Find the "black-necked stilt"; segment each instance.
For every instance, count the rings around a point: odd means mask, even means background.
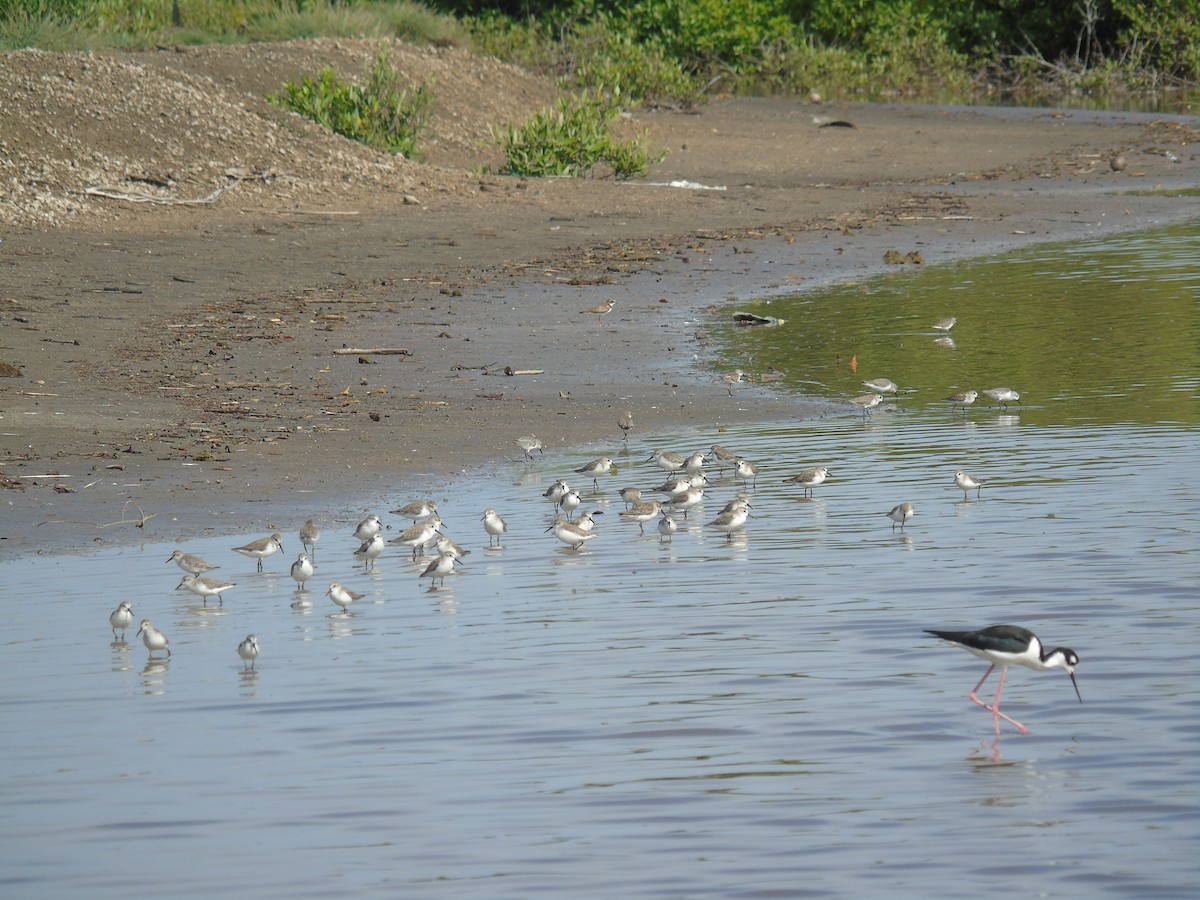
[[[972,702],[992,712],[997,738],[1000,733],[999,718],[1014,724],[1023,736],[1028,733],[1027,727],[999,711],[999,704],[1008,666],[1016,664],[1040,671],[1056,668],[1065,669],[1071,679],[1079,701],[1083,702],[1073,673],[1080,660],[1073,650],[1060,647],[1046,652],[1039,638],[1032,631],[1019,626],[1004,624],[989,626],[977,631],[943,631],[926,629],[926,632],[954,644],[991,663],[990,667],[968,696]],[[991,706],[978,699],[977,692],[998,665],[1002,671],[994,700]]]

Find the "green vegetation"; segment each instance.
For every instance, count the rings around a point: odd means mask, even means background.
[[[645,135],[623,144],[610,136],[620,101],[691,105],[714,92],[822,93],[868,99],[894,97],[964,102],[1001,96],[1023,102],[1060,102],[1067,94],[1112,98],[1129,92],[1195,85],[1200,78],[1200,0],[669,0],[429,0],[429,5],[389,0],[0,0],[0,50],[33,46],[51,50],[128,49],[184,43],[283,40],[321,36],[391,38],[440,44],[462,44],[556,77],[574,96],[523,126],[493,130],[507,152],[509,171],[584,174],[603,164],[620,177],[643,171],[653,159],[644,148]],[[423,84],[410,96],[398,88],[380,59],[363,89],[341,84],[331,70],[286,88],[279,99],[339,132],[409,156],[432,99]]]
[[[390,64],[387,48],[382,47],[372,67],[365,74],[366,84],[361,86],[340,81],[331,67],[324,67],[316,79],[304,77],[299,84],[287,82],[282,93],[266,98],[271,102],[299,113],[336,133],[384,151],[401,154],[409,158],[420,158],[416,150],[417,137],[427,123],[433,97],[423,83],[411,93],[399,87],[399,73]]]
[[[603,96],[598,93],[584,93],[560,99],[556,107],[544,110],[523,126],[493,129],[493,134],[504,149],[507,163],[505,174],[530,176],[577,176],[587,174],[600,164],[608,166],[617,178],[626,178],[641,173],[663,156],[652,157],[645,149],[646,134],[625,142],[616,141],[610,134],[611,125],[621,112],[618,96]]]

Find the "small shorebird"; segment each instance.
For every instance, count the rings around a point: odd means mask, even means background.
[[[565,481],[560,479],[549,486],[542,496],[549,500],[554,506],[558,505],[564,495],[570,490],[569,485]]]
[[[594,486],[598,491],[598,478],[599,474],[607,474],[611,473],[613,466],[613,462],[611,458],[607,457],[601,457],[581,467],[574,470],[577,474],[581,474],[587,477],[593,477]]]
[[[1007,410],[1007,403],[1014,402],[1020,403],[1020,394],[1016,391],[1007,387],[996,387],[998,388],[984,389],[983,393],[1001,404],[1003,409]]]
[[[879,393],[873,393],[865,395],[861,395],[852,399],[851,402],[862,409],[864,421],[866,420],[870,410],[879,405],[883,402],[883,395]]]
[[[373,570],[375,566],[375,561],[383,552],[385,548],[385,544],[381,533],[377,533],[373,536],[363,542],[355,552],[355,556],[363,560],[365,570]]]
[[[1080,703],[1083,702],[1073,673],[1080,660],[1072,649],[1059,647],[1047,652],[1039,638],[1032,631],[1019,626],[1002,624],[989,626],[978,631],[944,631],[925,629],[927,633],[947,641],[990,663],[989,668],[968,696],[970,701],[993,713],[996,737],[1000,736],[1000,718],[1004,719],[1015,726],[1023,736],[1028,733],[1027,727],[1001,712],[999,706],[1008,666],[1020,665],[1040,672],[1060,667],[1068,673]],[[977,697],[978,691],[997,666],[1002,670],[993,703],[989,706]]]
[[[171,655],[168,638],[164,633],[155,628],[147,618],[141,621],[139,629],[135,637],[141,635],[144,645],[149,652],[151,658],[156,650],[166,650],[167,656]]]
[[[666,504],[674,510],[682,510],[684,514],[684,519],[688,518],[688,513],[690,509],[698,505],[703,501],[704,489],[699,487],[691,487],[682,493],[675,495],[668,500]]]
[[[314,567],[307,554],[301,552],[291,566],[290,571],[291,576],[298,584],[298,590],[304,590],[306,582],[314,573]]]
[[[721,379],[723,383],[727,386],[729,396],[733,396],[733,387],[744,380],[745,374],[742,369],[736,369],[731,372],[724,374]]]
[[[756,487],[756,482],[758,471],[757,466],[749,461],[744,459],[738,459],[735,468],[735,477],[740,478],[744,485],[751,484]]]
[[[710,449],[708,456],[714,459],[717,463],[719,471],[723,471],[724,464],[736,465],[739,455],[725,448],[719,444],[714,444]]]
[[[578,519],[575,520],[574,524],[584,531],[592,531],[596,525],[594,516],[604,514],[602,510],[595,510],[590,512],[586,511],[581,514]]]
[[[731,508],[721,513],[711,522],[707,523],[708,526],[713,527],[726,533],[728,542],[732,540],[733,532],[743,528],[749,516],[749,505],[743,501],[731,503]]]
[[[411,526],[396,537],[391,539],[388,543],[411,547],[413,561],[417,558],[419,552],[440,530],[442,523],[441,517],[436,514]]]
[[[959,392],[944,398],[944,401],[951,404],[952,408],[961,409],[966,415],[966,407],[974,403],[979,396],[978,392],[972,389],[967,391]]]
[[[646,461],[654,460],[659,467],[670,473],[677,471],[683,468],[686,460],[682,455],[671,451],[656,449]]]
[[[109,617],[110,626],[112,627],[114,640],[117,640],[117,629],[121,631],[120,639],[124,640],[126,628],[132,624],[134,616],[131,603],[127,601],[122,601]]]
[[[892,530],[894,531],[896,524],[900,525],[903,532],[905,523],[911,519],[915,511],[911,503],[905,502],[894,507],[888,512],[885,515],[893,521]]]
[[[932,328],[936,330],[947,332],[953,328],[957,321],[957,317],[947,317],[932,325]]]
[[[486,508],[483,513],[482,520],[485,530],[489,536],[489,546],[491,546],[494,538],[498,546],[500,537],[507,531],[507,526],[503,518],[492,508]]]
[[[303,548],[308,554],[311,559],[315,560],[315,546],[320,537],[320,532],[313,519],[308,519],[301,528],[299,534],[299,538]]]
[[[213,578],[196,575],[184,575],[176,590],[185,589],[194,594],[203,598],[205,606],[207,602],[207,598],[215,595],[223,606],[223,592],[236,586],[236,584],[223,582]]]
[[[166,562],[175,562],[181,570],[189,574],[203,574],[204,572],[216,570],[220,567],[210,564],[198,556],[176,549],[171,555]]]
[[[410,519],[415,523],[438,513],[436,503],[431,500],[418,500],[409,503],[396,510],[390,512],[403,518]]]
[[[629,432],[633,429],[634,425],[633,415],[631,411],[626,411],[618,418],[618,427],[622,430],[624,439],[627,441]]]
[[[586,530],[572,523],[556,519],[546,531],[547,533],[553,531],[555,537],[564,543],[569,545],[572,550],[578,550],[588,540],[598,536],[598,532]]]
[[[582,503],[582,496],[574,489],[568,489],[562,496],[559,501],[558,505],[566,514],[568,521],[571,521],[573,513]]]
[[[375,514],[371,514],[357,525],[352,535],[360,541],[367,541],[376,534],[380,533],[382,529],[381,520],[379,516]]]
[[[640,502],[631,508],[619,512],[619,516],[639,524],[640,533],[644,534],[644,524],[649,521],[659,516],[662,509],[661,502],[654,500],[644,502]]]
[[[542,456],[544,446],[542,441],[534,435],[527,435],[516,439],[516,443],[520,446],[525,455],[526,459],[532,459],[532,454],[535,450]]]
[[[864,381],[863,385],[872,391],[882,394],[887,393],[898,393],[898,387],[895,382],[887,378],[879,378],[868,381]]]
[[[337,582],[331,582],[330,587],[327,594],[335,604],[340,606],[345,612],[352,603],[363,598],[364,594],[356,593]]]
[[[614,298],[610,298],[585,311],[600,317],[602,322],[605,316],[612,311],[616,302]]]
[[[449,553],[460,559],[471,553],[471,552],[449,538],[445,535],[438,533],[431,542],[432,548],[436,554]],[[426,545],[428,550],[430,545]]]
[[[231,548],[236,552],[257,560],[257,571],[262,572],[264,558],[282,551],[281,536],[278,532],[267,537],[257,540],[241,547]]]
[[[244,640],[239,643],[237,650],[239,656],[244,662],[244,670],[254,670],[254,662],[259,654],[259,644],[256,635],[250,634]]]
[[[804,489],[804,496],[811,497],[813,488],[823,483],[832,474],[827,467],[822,466],[808,469],[798,474],[785,479],[784,483],[800,484]]]
[[[955,484],[964,491],[964,501],[967,500],[970,489],[975,489],[979,499],[981,487],[985,482],[976,479],[964,471],[959,470],[955,473],[954,480]]]
[[[441,552],[425,569],[419,576],[419,580],[426,577],[431,577],[431,587],[435,586],[439,578],[444,586],[445,582],[445,576],[453,571],[454,563],[462,564],[453,552]]]
[[[628,508],[636,504],[642,502],[642,493],[640,489],[635,487],[624,487],[618,492]]]
[[[664,510],[658,523],[657,528],[660,535],[660,544],[664,539],[669,542],[678,529],[678,523]]]

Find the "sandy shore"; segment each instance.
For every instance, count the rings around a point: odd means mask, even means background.
[[[1196,185],[1195,120],[1132,115],[850,105],[820,108],[820,115],[854,122],[851,128],[817,128],[811,108],[783,100],[731,100],[690,115],[652,111],[637,118],[671,154],[643,183],[527,182],[481,176],[471,190],[413,204],[348,190],[322,208],[293,212],[236,205],[169,215],[136,211],[118,226],[95,229],[12,231],[0,243],[0,361],[20,367],[20,378],[0,378],[3,491],[0,555],[82,550],[101,543],[180,540],[199,533],[291,531],[310,515],[348,522],[361,513],[355,498],[390,490],[398,502],[418,492],[419,477],[447,478],[467,469],[520,458],[515,437],[536,432],[552,453],[568,445],[620,443],[617,416],[631,409],[640,432],[803,416],[838,408],[829,401],[806,401],[753,383],[729,396],[705,329],[750,302],[886,271],[885,251],[920,252],[926,266],[1023,246],[1149,227],[1194,216],[1195,199],[1177,192]],[[337,354],[343,348],[403,348],[405,355]],[[585,311],[611,296],[616,308],[603,318]],[[721,191],[661,186],[680,179]]]

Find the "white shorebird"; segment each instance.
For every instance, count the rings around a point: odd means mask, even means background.
[[[644,533],[644,524],[660,515],[662,508],[661,502],[652,500],[645,502],[641,502],[630,508],[619,512],[619,516],[639,524],[640,533]]]
[[[388,543],[412,547],[412,559],[417,559],[418,552],[440,531],[442,523],[441,517],[436,514],[411,526],[396,537],[391,539]]]
[[[953,328],[957,321],[957,317],[947,317],[932,325],[932,328],[936,330],[947,332]]]
[[[660,535],[660,544],[663,540],[670,541],[678,529],[678,524],[668,513],[664,511],[658,523],[657,528]]]
[[[357,525],[352,535],[361,542],[369,539],[382,531],[382,526],[380,517],[375,514],[371,514]]]
[[[253,670],[256,659],[260,651],[257,635],[251,634],[239,643],[237,650],[239,656],[244,662],[244,670]]]
[[[236,586],[235,583],[222,582],[214,578],[196,575],[185,574],[176,590],[185,589],[202,598],[205,606],[209,597],[216,596],[223,606],[223,592]]]
[[[437,533],[428,545],[426,545],[426,549],[432,548],[435,555],[445,553],[449,553],[460,559],[470,554],[470,551],[452,540],[446,535]]]
[[[871,394],[861,395],[852,399],[851,403],[858,406],[862,409],[864,421],[872,409],[880,405],[883,401],[883,395],[879,393],[869,393]]]
[[[1001,404],[1003,409],[1007,410],[1007,403],[1014,402],[1020,403],[1020,393],[1008,387],[996,387],[998,388],[986,389],[982,392],[997,402]]]
[[[743,501],[735,502],[731,508],[721,513],[711,522],[707,523],[707,527],[712,527],[725,532],[727,542],[732,540],[733,532],[743,528],[749,516],[749,505]]]
[[[491,546],[494,538],[497,545],[499,545],[501,536],[507,532],[507,525],[503,518],[492,508],[486,508],[483,513],[482,520],[485,530],[489,536],[489,546]]]
[[[598,490],[598,478],[599,474],[610,474],[613,468],[613,462],[611,458],[607,457],[601,457],[581,467],[574,470],[577,473],[589,477],[593,477],[594,487]]]
[[[756,482],[758,471],[758,467],[749,461],[744,459],[739,459],[736,464],[735,469],[735,477],[739,478],[743,481],[744,485],[751,484],[756,488]]]
[[[594,517],[600,515],[604,514],[602,510],[594,510],[594,511],[582,513],[574,523],[578,527],[584,531],[592,531],[596,525]]]
[[[414,523],[439,513],[435,501],[422,499],[408,503],[400,508],[389,512],[402,518],[411,519]]]
[[[625,487],[620,489],[619,493],[627,508],[629,508],[638,503],[643,502],[642,497],[642,491],[636,487]]]
[[[659,467],[670,473],[675,472],[683,468],[687,459],[680,454],[671,451],[656,449],[646,461],[654,460]]]
[[[574,489],[568,489],[562,496],[559,501],[558,505],[566,514],[568,522],[570,521],[574,512],[582,503],[582,498],[578,491]]]
[[[724,464],[735,465],[740,456],[719,444],[714,444],[710,449],[708,456],[716,461],[719,471],[723,471]]]
[[[888,512],[885,515],[893,521],[892,530],[894,531],[897,523],[901,526],[902,532],[905,524],[913,517],[915,510],[911,503],[905,502],[894,507]]]
[[[549,486],[542,496],[547,499],[555,506],[557,506],[565,493],[570,490],[569,485],[564,480],[560,479]]]
[[[813,488],[820,485],[832,474],[827,467],[821,466],[808,469],[784,480],[784,483],[800,484],[804,489],[804,496],[812,496]]]
[[[959,470],[955,473],[954,482],[958,487],[964,491],[964,501],[968,499],[969,490],[974,489],[977,491],[977,499],[979,498],[981,487],[985,482],[976,479],[964,471]]]
[[[375,560],[384,552],[385,544],[381,533],[377,533],[372,537],[362,542],[360,546],[355,552],[355,556],[363,560],[365,570],[373,570],[375,567]]]
[[[124,640],[126,629],[132,624],[134,616],[131,603],[127,601],[122,601],[118,606],[109,616],[109,621],[113,631],[114,640],[117,640],[117,629],[121,631],[120,639]]]
[[[1047,652],[1039,638],[1030,630],[1014,625],[993,625],[976,631],[945,631],[925,629],[927,633],[947,641],[990,663],[989,668],[968,696],[969,700],[992,713],[996,736],[1000,736],[1000,719],[1002,718],[1015,726],[1023,736],[1029,732],[1025,725],[1000,712],[999,706],[1008,666],[1019,665],[1038,671],[1045,671],[1056,668],[1063,668],[1070,677],[1079,701],[1083,703],[1074,674],[1080,659],[1072,649],[1060,647]],[[977,698],[978,691],[997,666],[1002,669],[995,697],[991,706]]]
[[[689,510],[702,502],[704,493],[704,489],[699,487],[691,487],[682,493],[672,497],[667,501],[667,505],[674,511],[683,511],[684,518],[687,519]]]
[[[349,606],[356,601],[362,599],[365,595],[354,592],[337,582],[331,582],[330,587],[327,594],[335,604],[341,607],[344,611],[348,610]]]
[[[299,534],[299,538],[303,548],[308,554],[311,559],[315,560],[315,546],[320,537],[320,532],[313,519],[308,519],[301,528]]]
[[[141,621],[139,629],[135,637],[141,635],[144,645],[149,652],[148,654],[151,658],[156,650],[165,650],[168,657],[172,654],[169,648],[169,640],[165,634],[154,627],[149,619],[145,619]]]
[[[463,565],[453,552],[441,552],[425,569],[418,578],[431,577],[431,588],[440,579],[443,585],[445,584],[445,576],[451,573],[455,564]]]
[[[553,531],[554,535],[557,539],[570,546],[571,550],[578,550],[588,540],[598,536],[598,532],[585,530],[572,523],[556,519],[546,531],[549,532]]]
[[[171,555],[166,562],[175,562],[181,570],[189,574],[203,574],[204,572],[216,570],[220,567],[210,564],[198,556],[176,549]]]
[[[257,571],[261,572],[263,568],[263,559],[283,550],[280,533],[274,533],[268,537],[257,540],[243,546],[232,548],[235,552],[257,560]]]
[[[298,588],[302,591],[305,587],[306,582],[314,573],[314,567],[306,553],[300,553],[295,562],[291,565],[290,574],[293,579],[298,583]]]
[[[948,396],[943,400],[951,404],[952,408],[961,409],[966,415],[966,407],[974,403],[979,395],[977,391],[972,389]]]
[[[516,439],[516,443],[520,446],[525,455],[526,459],[533,459],[532,455],[535,450],[541,455],[544,455],[544,446],[542,441],[534,435],[527,435]]]
[[[898,393],[898,387],[895,382],[887,378],[879,378],[867,381],[863,381],[863,385],[872,391],[882,394],[885,393]]]
[[[684,473],[691,476],[697,475],[702,473],[706,457],[702,451],[697,451],[685,459],[684,466]]]

